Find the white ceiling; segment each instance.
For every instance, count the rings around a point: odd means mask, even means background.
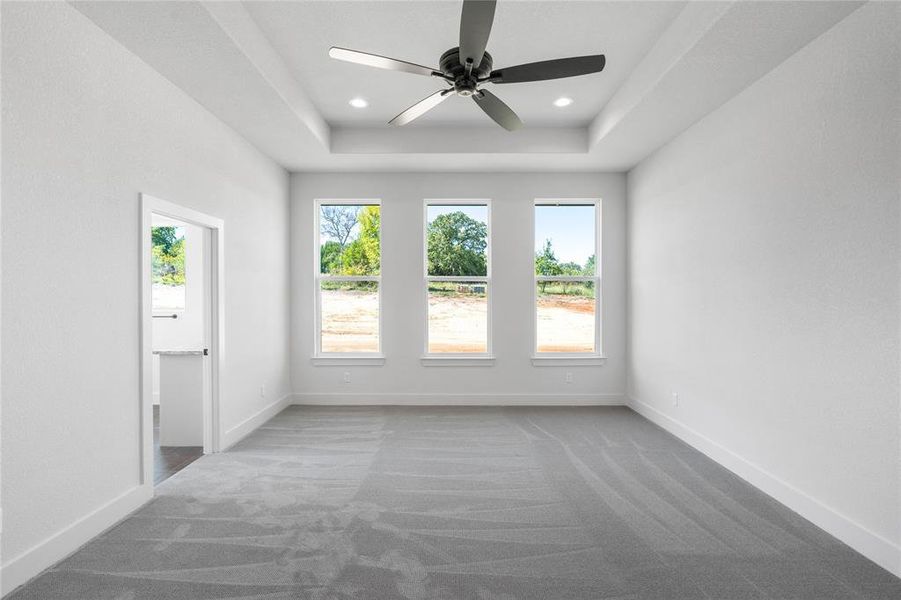
[[[785,1],[729,0],[714,2],[520,1],[500,0],[488,47],[498,68],[524,62],[603,52],[608,64],[601,74],[548,82],[492,86],[522,117],[527,127],[511,134],[494,125],[473,103],[455,96],[410,126],[398,128],[384,124],[394,115],[437,89],[437,79],[379,70],[328,59],[327,49],[334,44],[436,67],[439,54],[457,44],[461,1],[227,2],[216,0],[114,2],[73,0],[73,6],[278,163],[293,171],[625,171],[774,68],[862,4],[856,1]],[[371,107],[359,111],[346,104],[354,96],[366,97]],[[566,110],[553,107],[551,101],[562,94],[575,99]]]
[[[382,125],[413,103],[443,87],[435,78],[385,71],[329,59],[327,53],[330,46],[339,46],[397,58],[437,69],[441,53],[458,45],[461,4],[458,0],[411,2],[246,2],[248,12],[309,94],[318,111],[331,125]],[[492,86],[492,91],[510,105],[527,125],[587,126],[683,6],[684,2],[502,2],[498,3],[488,49],[497,68],[548,59],[604,53],[609,58],[602,74],[553,81]],[[489,125],[487,118],[473,101],[453,97],[414,122],[412,126],[445,125]],[[347,102],[358,95],[371,103],[367,110],[353,109]],[[566,109],[555,108],[551,102],[562,95],[575,101]]]

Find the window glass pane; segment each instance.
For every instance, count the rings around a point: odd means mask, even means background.
[[[539,281],[537,285],[537,352],[581,353],[595,352],[595,317],[596,287],[593,282],[581,282]]]
[[[575,205],[555,206],[535,205],[535,264],[536,274],[547,276],[592,276],[596,275],[595,252],[596,206],[592,205]]]
[[[321,205],[319,218],[320,224],[320,270],[321,274],[359,276],[378,275],[380,268],[380,207],[376,205]]]
[[[429,281],[428,286],[428,353],[487,353],[488,319],[487,284],[483,282],[441,282]]]
[[[175,311],[184,311],[186,306],[185,236],[185,228],[181,226],[161,226],[152,228],[152,312]]]
[[[427,210],[427,244],[428,276],[487,276],[488,216],[488,207],[484,205],[428,205]]]
[[[321,353],[346,352],[379,352],[379,294],[377,282],[341,282],[322,280],[321,285]]]

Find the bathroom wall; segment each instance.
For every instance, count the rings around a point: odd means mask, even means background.
[[[203,271],[204,261],[204,251],[203,244],[204,230],[197,226],[164,218],[154,215],[153,222],[154,226],[180,226],[185,228],[185,311],[160,311],[154,314],[161,316],[177,313],[177,318],[154,318],[152,324],[152,350],[198,349],[206,346],[204,324],[207,308],[204,304]],[[159,356],[153,354],[153,392],[154,404],[159,404]]]

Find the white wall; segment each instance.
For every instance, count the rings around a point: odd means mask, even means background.
[[[622,403],[625,389],[625,281],[625,175],[558,174],[296,174],[292,176],[292,373],[297,402],[476,403],[546,402],[549,398],[562,403]],[[604,350],[609,360],[601,367],[533,367],[530,361],[533,345],[533,305],[534,249],[531,224],[535,197],[600,197],[603,201],[603,294]],[[490,198],[492,202],[492,274],[494,351],[497,363],[491,367],[422,367],[426,317],[422,273],[423,233],[423,200],[427,198]],[[387,363],[373,367],[324,367],[311,365],[314,342],[314,201],[318,198],[378,198],[382,200],[383,348]],[[575,375],[573,384],[563,384],[567,370]],[[351,383],[342,383],[343,372],[351,371]]]
[[[153,216],[153,226],[180,226],[184,228],[185,246],[185,310],[177,312],[179,318],[153,318],[151,339],[153,350],[196,349],[205,347],[205,318],[203,269],[204,265],[203,228],[190,224]],[[152,387],[154,404],[159,404],[160,378],[159,355],[153,354],[152,359]]]
[[[630,394],[637,409],[684,437],[734,470],[887,568],[901,575],[901,450],[899,444],[899,180],[901,176],[899,153],[899,3],[866,4],[766,76],[639,165],[629,175],[629,234]],[[670,393],[679,393],[679,405],[674,407]]]
[[[225,356],[222,404],[224,427],[230,431],[289,391],[288,350],[288,175],[66,3],[3,3],[2,43],[2,197],[2,334],[3,584],[6,591],[125,514],[148,496],[139,485],[139,192],[144,192],[224,219],[226,230]],[[266,384],[268,397],[260,398],[260,384]]]

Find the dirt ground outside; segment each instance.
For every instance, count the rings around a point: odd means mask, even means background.
[[[326,353],[339,352],[379,352],[378,310],[379,306],[378,293],[374,291],[332,290],[321,290],[321,351]]]
[[[376,292],[344,290],[323,290],[321,306],[322,313],[321,352],[377,352],[379,348],[378,339],[378,296]],[[433,295],[429,297],[429,353],[487,352],[487,300],[485,296],[465,294]],[[594,352],[594,298],[548,294],[538,296],[538,351],[543,352]]]
[[[429,298],[429,321],[428,344],[430,353],[487,353],[487,295],[455,294],[431,294]]]
[[[554,294],[538,295],[537,308],[537,351],[544,352],[577,353],[594,352],[595,330],[595,298]]]

